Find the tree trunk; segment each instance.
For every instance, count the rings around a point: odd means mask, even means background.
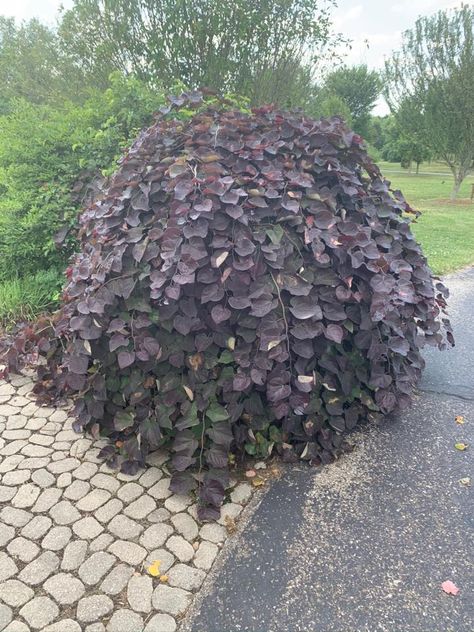
[[[419,174],[419,170],[420,164],[418,161],[416,164],[416,172],[417,176]]]
[[[463,180],[465,178],[461,178],[459,174],[455,177],[453,188],[451,192],[450,199],[452,201],[456,200],[460,188]]]

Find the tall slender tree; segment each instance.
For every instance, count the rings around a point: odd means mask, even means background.
[[[392,58],[386,62],[385,73],[386,84],[385,94],[392,111],[396,113],[400,125],[409,135],[416,133],[432,151],[449,165],[454,179],[451,200],[456,198],[462,183],[473,166],[474,156],[474,6],[463,4],[460,8],[439,12],[435,15],[419,18],[413,29],[405,32],[401,50],[393,54]]]

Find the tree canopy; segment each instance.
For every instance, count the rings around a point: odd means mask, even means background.
[[[419,18],[413,29],[405,32],[401,49],[386,64],[385,72],[386,86],[385,93],[390,106],[397,116],[400,125],[409,134],[416,133],[432,151],[449,165],[454,177],[452,200],[456,197],[461,184],[473,166],[474,152],[474,7],[463,5],[458,9],[441,11],[434,15]]]
[[[333,0],[227,0],[143,0],[137,3],[126,0],[76,0],[73,7],[63,14],[59,31],[62,43],[80,66],[98,76],[106,77],[112,68],[135,75],[147,82],[169,86],[178,79],[191,88],[206,86],[225,92],[236,92],[251,98],[252,102],[275,102],[301,105],[301,99],[316,64],[339,39],[332,32],[330,9],[334,4]]]

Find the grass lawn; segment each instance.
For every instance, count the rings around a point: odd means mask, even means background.
[[[422,216],[411,227],[422,246],[432,269],[437,274],[444,274],[474,263],[474,202],[470,202],[471,185],[474,181],[472,173],[464,182],[460,191],[458,200],[452,203],[449,199],[452,186],[452,176],[447,167],[440,163],[425,164],[420,167],[420,173],[417,175],[401,168],[399,164],[382,162],[378,164],[386,178],[392,182],[392,186],[401,190],[412,207],[423,212]]]

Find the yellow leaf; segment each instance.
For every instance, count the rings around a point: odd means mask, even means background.
[[[468,444],[466,444],[462,442],[459,442],[455,444],[455,447],[457,450],[464,451],[468,448]]]
[[[184,385],[183,385],[183,387],[187,395],[191,402],[192,400],[193,402],[194,396],[193,392],[188,386]]]
[[[258,477],[252,479],[252,485],[255,487],[259,487],[264,485],[264,480]]]
[[[463,485],[469,487],[471,484],[471,479],[468,477],[463,477],[465,478],[462,478],[458,481]]]
[[[223,251],[215,260],[215,267],[218,268],[225,261],[229,254],[230,253]]]
[[[156,577],[160,575],[160,569],[161,561],[159,560],[155,560],[148,568],[148,572],[151,576]]]
[[[298,382],[303,383],[312,383],[313,381],[313,376],[299,375],[298,378]]]
[[[234,350],[235,348],[235,344],[236,340],[235,337],[229,337],[227,341],[227,345],[230,350]]]
[[[455,418],[455,422],[458,424],[464,424],[464,417],[460,415],[457,415]]]
[[[161,580],[159,581],[165,583],[168,582],[168,576],[164,574],[165,575],[161,575],[159,579]]]
[[[280,344],[280,341],[278,340],[273,340],[275,341],[271,341],[268,343],[268,347],[267,350],[270,350]]]

